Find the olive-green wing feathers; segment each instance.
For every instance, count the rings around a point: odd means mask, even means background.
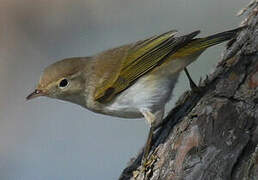
[[[119,54],[108,58],[120,58],[120,60],[115,62],[121,64],[117,65],[114,73],[110,74],[108,78],[104,78],[104,80],[98,88],[97,86],[94,96],[95,100],[101,102],[107,102],[111,101],[114,96],[124,90],[131,85],[140,77],[165,61],[165,60],[179,49],[189,42],[192,38],[196,36],[200,31],[196,31],[188,35],[183,36],[179,37],[175,37],[176,31],[170,31],[159,36],[155,36],[146,40],[137,42],[132,46],[124,46],[120,52],[114,54]]]
[[[110,50],[112,57],[109,52],[109,57],[104,60],[111,60],[114,63],[111,67],[117,67],[112,70],[107,75],[104,79],[99,85],[96,89],[94,96],[95,100],[101,102],[108,102],[112,100],[115,95],[121,92],[127,88],[135,82],[139,78],[156,67],[160,65],[168,60],[169,61],[183,57],[191,55],[197,52],[201,52],[207,48],[233,38],[240,31],[246,27],[242,27],[228,31],[227,31],[203,38],[193,38],[200,33],[200,31],[196,31],[187,35],[175,37],[176,31],[171,31],[163,34],[159,36],[155,36],[150,38],[143,41],[140,41],[134,44],[126,45],[116,49]],[[109,68],[104,66],[101,68]]]

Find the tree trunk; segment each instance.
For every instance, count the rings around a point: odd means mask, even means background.
[[[135,179],[139,180],[148,179],[155,180],[159,179],[164,180],[179,180],[183,179],[190,180],[227,180],[231,179],[238,180],[250,179],[254,180],[258,180],[258,71],[258,1],[254,0],[239,14],[247,14],[243,24],[248,25],[248,27],[242,31],[236,39],[231,41],[225,51],[222,59],[213,73],[200,83],[201,92],[197,93],[186,92],[180,99],[176,106],[165,119],[163,125],[157,130],[153,139],[153,143],[148,164],[144,170],[140,165],[142,153],[137,156],[121,174],[120,179]]]

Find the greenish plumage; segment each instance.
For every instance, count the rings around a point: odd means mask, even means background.
[[[26,99],[30,99],[41,96],[45,96],[71,102],[79,105],[95,112],[118,117],[129,118],[137,118],[144,117],[147,121],[150,127],[147,143],[144,150],[143,163],[147,159],[151,143],[154,127],[161,123],[163,118],[165,105],[171,97],[180,72],[184,69],[189,79],[190,85],[193,84],[197,87],[191,79],[186,69],[189,64],[196,60],[203,51],[209,47],[234,38],[237,32],[243,28],[232,30],[202,38],[195,38],[201,31],[196,31],[187,35],[181,36],[176,36],[176,31],[170,31],[159,36],[154,36],[148,39],[129,44],[108,50],[91,57],[77,57],[62,60],[51,65],[45,69],[37,87]]]
[[[107,84],[104,82],[101,87],[96,89],[95,96],[95,100],[101,102],[108,102],[112,100],[114,96],[124,90],[131,85],[139,78],[145,74],[151,71],[158,66],[162,64],[179,58],[183,58],[203,51],[209,47],[220,43],[230,39],[242,28],[238,28],[233,30],[227,31],[203,38],[193,38],[200,33],[200,31],[196,31],[187,35],[176,37],[176,31],[170,31],[159,36],[155,36],[146,40],[137,42],[133,47],[128,48],[128,54],[120,61],[122,62],[117,76],[113,76],[113,79],[109,79]]]

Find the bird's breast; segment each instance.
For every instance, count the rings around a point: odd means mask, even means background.
[[[147,74],[139,79],[131,86],[117,95],[117,97],[106,107],[106,111],[116,116],[124,117],[129,118],[138,118],[143,116],[140,112],[140,109],[144,108],[149,110],[155,112],[163,108],[169,99],[170,99],[171,93],[177,80],[178,74],[164,76],[163,74],[155,73],[151,74]]]

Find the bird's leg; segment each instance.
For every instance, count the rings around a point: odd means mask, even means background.
[[[190,86],[192,91],[195,92],[200,92],[200,89],[195,83],[192,79],[186,67],[185,66],[184,70],[189,81]]]
[[[154,133],[155,127],[154,125],[159,123],[160,120],[161,122],[164,113],[164,109],[162,109],[154,114],[149,110],[147,109],[142,109],[141,112],[147,121],[150,126],[148,137],[144,149],[142,160],[142,165],[145,166],[148,164],[148,156],[151,148],[153,133]]]
[[[151,124],[149,131],[148,136],[144,149],[142,160],[142,164],[145,165],[147,164],[148,156],[150,151],[152,140],[154,129],[154,128]]]
[[[150,127],[147,140],[144,148],[142,159],[142,165],[145,165],[147,163],[147,159],[150,151],[152,138],[154,129],[153,123],[154,124],[156,118],[155,115],[148,110],[146,109],[144,109],[140,111],[142,112],[142,113],[146,120],[147,120],[148,124],[150,124]]]

